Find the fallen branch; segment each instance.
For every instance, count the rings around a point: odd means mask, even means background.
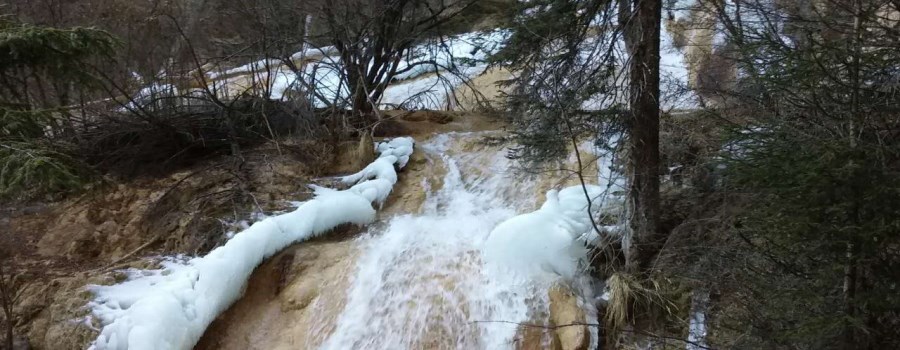
[[[140,246],[112,262],[105,267],[100,270],[103,272],[107,272],[123,267],[127,264],[122,264],[120,263],[160,240],[160,235],[158,235],[153,238]]]

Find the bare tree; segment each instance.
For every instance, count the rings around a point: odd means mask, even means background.
[[[342,69],[350,94],[352,109],[365,117],[371,115],[377,103],[394,77],[424,65],[437,66],[434,61],[409,56],[413,47],[425,39],[440,34],[441,28],[457,15],[472,5],[475,1],[425,0],[336,0],[321,3],[316,9],[320,20],[327,28],[323,38],[333,44],[340,56]]]

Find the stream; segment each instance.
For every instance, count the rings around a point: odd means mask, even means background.
[[[437,134],[415,145],[425,157],[399,176],[408,184],[399,183],[390,197],[415,198],[397,210],[389,200],[382,218],[354,239],[333,242],[301,244],[291,256],[295,265],[319,266],[310,261],[296,262],[297,258],[330,259],[318,273],[307,267],[275,297],[253,297],[253,277],[246,296],[223,316],[227,321],[212,326],[197,348],[321,349],[567,349],[552,329],[550,289],[559,284],[571,290],[572,298],[558,302],[556,309],[573,311],[580,322],[596,323],[593,282],[586,273],[567,281],[553,275],[528,278],[488,267],[482,252],[491,230],[504,220],[539,208],[548,189],[574,184],[572,179],[565,181],[556,172],[528,177],[516,171],[503,146],[488,146],[483,143],[485,132]],[[596,345],[596,329],[592,327],[570,327],[582,333],[584,345]],[[310,294],[308,305],[293,307],[299,294]],[[266,264],[254,274],[266,271]]]

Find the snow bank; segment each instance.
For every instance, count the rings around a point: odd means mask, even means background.
[[[316,59],[329,56],[338,56],[339,54],[338,50],[333,46],[325,46],[323,47],[316,47],[310,48],[296,52],[291,57],[292,60],[296,60],[305,59],[307,60]]]
[[[404,72],[394,76],[395,80],[406,80],[433,73],[437,71],[444,71],[449,67],[464,65],[472,66],[483,63],[489,55],[498,52],[505,38],[509,35],[509,31],[499,29],[486,32],[471,32],[450,37],[437,39],[430,43],[413,48],[412,55],[414,59],[402,61],[398,66],[398,71]]]
[[[102,325],[101,333],[90,348],[98,350],[107,349],[191,349],[211,322],[241,296],[244,285],[255,268],[267,258],[291,244],[323,233],[339,225],[349,223],[360,225],[372,222],[376,217],[372,204],[383,202],[398,179],[393,166],[403,167],[413,150],[413,139],[406,137],[379,144],[380,157],[360,173],[345,177],[357,184],[347,190],[341,191],[314,186],[315,197],[301,205],[293,212],[267,218],[254,224],[205,256],[188,259],[171,258],[163,262],[160,270],[128,270],[128,281],[112,286],[88,286],[95,296],[89,306]]]
[[[449,101],[455,89],[461,86],[467,81],[484,73],[488,67],[485,61],[488,55],[498,52],[509,32],[505,30],[494,30],[487,32],[478,32],[468,33],[440,40],[436,45],[423,45],[414,49],[414,55],[420,59],[402,62],[398,68],[401,72],[412,65],[413,68],[393,78],[398,81],[390,85],[385,91],[380,101],[380,105],[403,106],[407,108],[430,109],[444,109],[450,106]],[[453,67],[457,74],[450,74],[449,67]],[[427,61],[433,62],[436,64],[420,64]]]
[[[485,63],[469,67],[458,67],[458,75],[443,71],[392,84],[385,90],[380,101],[380,105],[393,106],[401,106],[414,109],[434,109],[441,110],[449,107],[448,102],[452,100],[455,89],[463,85],[466,81],[474,78],[485,72],[488,67]]]
[[[545,202],[539,210],[511,218],[498,225],[490,234],[485,244],[484,255],[489,264],[514,274],[525,275],[536,278],[543,276],[574,278],[580,265],[586,258],[587,250],[584,243],[580,238],[593,229],[588,210],[588,196],[594,211],[599,208],[603,198],[604,188],[594,185],[588,185],[584,188],[580,186],[568,187],[560,191],[552,190],[547,193]]]
[[[245,74],[257,72],[263,72],[268,69],[277,69],[284,64],[283,59],[273,57],[269,57],[226,70],[212,71],[206,73],[210,79],[217,79],[228,76]],[[295,61],[303,59],[308,60],[320,59],[324,57],[335,56],[340,55],[334,46],[324,46],[322,47],[314,47],[299,51],[291,55],[290,59]]]

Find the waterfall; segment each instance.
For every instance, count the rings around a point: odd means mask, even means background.
[[[515,176],[503,148],[478,145],[478,134],[442,134],[421,145],[435,163],[429,166],[446,170],[438,190],[429,191],[419,213],[399,215],[389,219],[382,225],[371,228],[360,240],[360,253],[347,295],[346,304],[336,319],[335,329],[321,344],[321,349],[492,349],[523,348],[528,326],[540,330],[540,336],[530,338],[548,349],[553,332],[539,327],[549,326],[549,288],[559,281],[552,278],[536,279],[520,278],[485,267],[482,250],[488,235],[495,226],[514,215],[535,210],[547,181],[537,177]],[[571,283],[585,301],[591,299],[588,277],[580,277]],[[318,322],[311,322],[309,332],[317,332]],[[423,186],[430,188],[439,186],[423,180]],[[591,303],[582,303],[583,308],[592,309]],[[595,317],[591,309],[587,318]]]

